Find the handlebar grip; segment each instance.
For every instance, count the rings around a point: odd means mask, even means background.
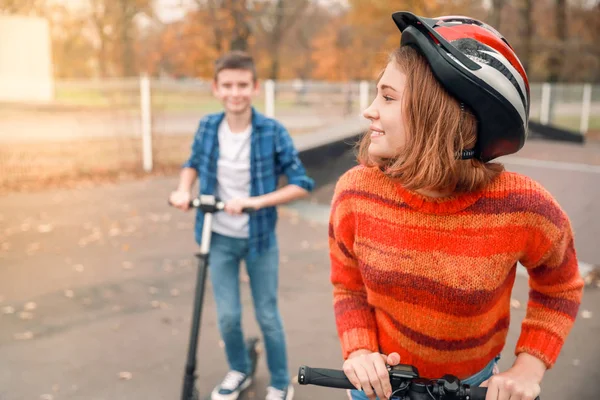
[[[345,374],[342,370],[327,369],[321,368],[313,368],[306,366],[302,366],[299,368],[298,379],[299,384],[304,385],[312,384],[313,385],[344,389],[357,389],[347,378]]]
[[[485,387],[476,387],[472,386],[471,388],[470,386],[470,400],[485,400],[485,399],[487,392],[487,388]],[[534,400],[540,400],[539,396]]]
[[[485,387],[477,387],[474,386],[470,387],[470,399],[473,400],[485,400],[485,399],[487,392],[487,388]]]
[[[246,207],[242,209],[242,212],[245,213],[251,213],[255,211],[256,211],[256,209],[252,207]]]

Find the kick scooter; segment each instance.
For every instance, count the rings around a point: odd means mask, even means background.
[[[197,360],[196,361],[197,347],[200,330],[200,325],[209,259],[210,244],[211,240],[213,214],[224,210],[225,204],[214,196],[210,195],[202,195],[190,201],[189,207],[200,209],[204,214],[204,220],[200,247],[200,251],[196,256],[198,259],[198,267],[193,310],[187,357],[181,395],[181,400],[200,400],[200,395],[195,385]],[[246,340],[246,344],[251,362],[251,367],[250,376],[254,375],[259,354],[259,349],[258,347],[259,339],[255,337],[251,337]],[[248,208],[241,211],[248,213],[255,210]]]

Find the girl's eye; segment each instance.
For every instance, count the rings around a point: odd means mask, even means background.
[[[394,99],[388,96],[386,96],[384,95],[383,97],[386,102],[389,101],[395,100]]]

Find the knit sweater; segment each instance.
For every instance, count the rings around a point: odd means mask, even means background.
[[[331,267],[331,280],[334,286],[334,306],[336,322],[344,358],[355,350],[366,349],[387,354],[398,351],[402,363],[416,366],[423,377],[437,378],[449,373],[463,379],[479,371],[503,350],[510,321],[510,300],[518,261],[527,268],[530,279],[529,300],[515,354],[525,352],[540,358],[549,368],[553,365],[577,315],[584,285],[578,269],[569,219],[551,195],[536,182],[516,173],[503,172],[483,190],[444,198],[429,198],[406,189],[377,169],[358,166],[345,173],[337,183],[332,204],[329,232]]]

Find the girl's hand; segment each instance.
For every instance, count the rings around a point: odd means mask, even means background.
[[[488,388],[486,400],[533,400],[541,393],[540,384],[546,368],[545,364],[537,358],[531,355],[524,353],[520,353],[514,365],[508,370],[504,372],[493,376],[488,380],[480,385]]]
[[[349,380],[358,390],[362,390],[369,399],[374,399],[377,397],[380,399],[389,399],[391,395],[391,385],[387,365],[396,365],[400,363],[400,357],[398,353],[392,353],[386,356],[377,352],[372,352],[368,350],[357,350],[349,355],[348,359],[344,362],[343,367],[344,372]]]

